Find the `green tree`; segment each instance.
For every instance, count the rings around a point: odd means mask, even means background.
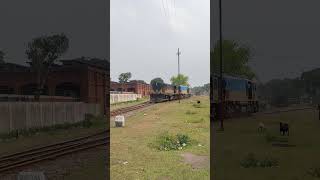
[[[165,84],[162,78],[155,78],[153,79],[152,79],[150,83],[152,88],[155,92],[159,92],[165,85]]]
[[[191,90],[192,94],[199,95],[209,95],[210,91],[210,84],[208,83],[209,84],[205,84],[202,86],[198,86],[191,88]]]
[[[121,92],[123,92],[124,84],[127,83],[132,76],[131,72],[127,72],[125,73],[121,73],[118,78],[120,84],[121,82],[122,86]]]
[[[223,73],[231,75],[237,75],[244,76],[249,79],[256,77],[255,73],[251,69],[248,64],[251,57],[251,52],[250,48],[244,45],[240,45],[240,44],[232,40],[223,40],[222,45],[222,53],[223,51],[222,61]],[[211,72],[214,73],[219,73],[220,71],[220,44],[219,40],[212,51],[211,49]]]
[[[4,52],[0,50],[0,63],[4,63],[5,61],[4,62],[5,53]]]
[[[188,81],[189,78],[187,78],[189,77],[182,74],[177,75],[179,76],[175,76],[171,77],[171,78],[170,80],[172,85],[177,86],[181,85],[188,86],[189,86]]]
[[[69,46],[69,39],[63,34],[55,34],[57,35],[45,36],[41,36],[33,39],[32,41],[28,43],[27,47],[26,54],[29,60],[31,60],[30,64],[37,77],[37,92],[35,95],[35,99],[39,101],[40,99],[40,95],[45,84],[51,67],[60,56],[64,54],[68,50]]]

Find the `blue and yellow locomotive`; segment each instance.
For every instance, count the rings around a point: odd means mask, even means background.
[[[244,112],[252,113],[259,111],[258,100],[256,92],[257,89],[255,81],[244,78],[234,76],[224,75],[221,82],[222,86],[222,92],[223,112],[225,116],[232,116],[233,113]],[[211,78],[212,88],[212,96],[211,105],[213,116],[217,116],[219,105],[219,96],[218,92],[219,88],[219,76],[214,74]]]
[[[190,88],[187,86],[177,86],[166,84],[164,84],[162,88],[159,90],[157,90],[153,88],[151,88],[150,99],[151,102],[155,103],[159,102],[175,100],[179,99],[179,95],[181,100],[182,99],[187,98],[191,96],[190,92]]]

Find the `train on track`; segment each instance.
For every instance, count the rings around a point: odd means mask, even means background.
[[[176,100],[180,98],[181,99],[191,97],[190,90],[191,89],[187,86],[181,86],[183,85],[177,86],[167,84],[163,84],[163,85],[161,88],[157,89],[154,87],[151,88],[150,98],[150,102],[155,103],[166,101]]]
[[[243,112],[250,113],[254,113],[259,111],[259,103],[257,95],[257,86],[255,81],[240,77],[227,75],[223,75],[222,82],[221,81],[222,87],[222,105],[224,106],[220,106],[219,95],[218,91],[219,89],[219,79],[220,79],[218,75],[214,74],[215,75],[211,75],[211,86],[212,90],[211,101],[211,105],[213,117],[217,117],[219,111],[219,107],[223,107],[222,110],[223,116],[229,117],[235,114]]]

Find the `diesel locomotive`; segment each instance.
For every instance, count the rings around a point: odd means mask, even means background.
[[[256,91],[257,91],[256,82],[245,78],[227,75],[223,75],[222,82],[221,81],[222,87],[222,105],[224,106],[219,106],[219,84],[220,86],[219,79],[220,79],[218,75],[211,75],[211,84],[212,82],[211,89],[212,87],[211,104],[212,112],[214,117],[218,115],[219,107],[223,107],[223,112],[224,116],[232,116],[232,114],[242,112],[254,113],[259,111],[259,105],[257,96]]]
[[[154,89],[156,88],[151,88],[150,99],[151,102],[156,103],[166,101],[176,100],[180,98],[181,99],[187,98],[191,96],[190,92],[190,88],[187,86],[177,86],[166,84],[164,84],[161,88],[160,90]]]

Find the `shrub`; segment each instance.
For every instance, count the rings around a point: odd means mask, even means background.
[[[240,163],[242,167],[247,168],[253,167],[257,167],[258,163],[258,160],[256,159],[254,154],[253,153],[249,153]]]
[[[266,158],[261,161],[260,160],[259,166],[262,167],[273,167],[278,166],[278,160],[274,159],[275,158],[266,157]]]
[[[267,157],[261,160],[259,160],[255,157],[254,153],[249,153],[240,163],[241,166],[245,168],[258,167],[266,168],[269,167],[274,167],[279,165],[278,160],[273,158]]]
[[[155,147],[157,149],[161,151],[177,150],[181,150],[184,147],[190,144],[190,139],[188,135],[180,134],[175,135],[171,135],[166,132],[160,135],[156,138]]]

